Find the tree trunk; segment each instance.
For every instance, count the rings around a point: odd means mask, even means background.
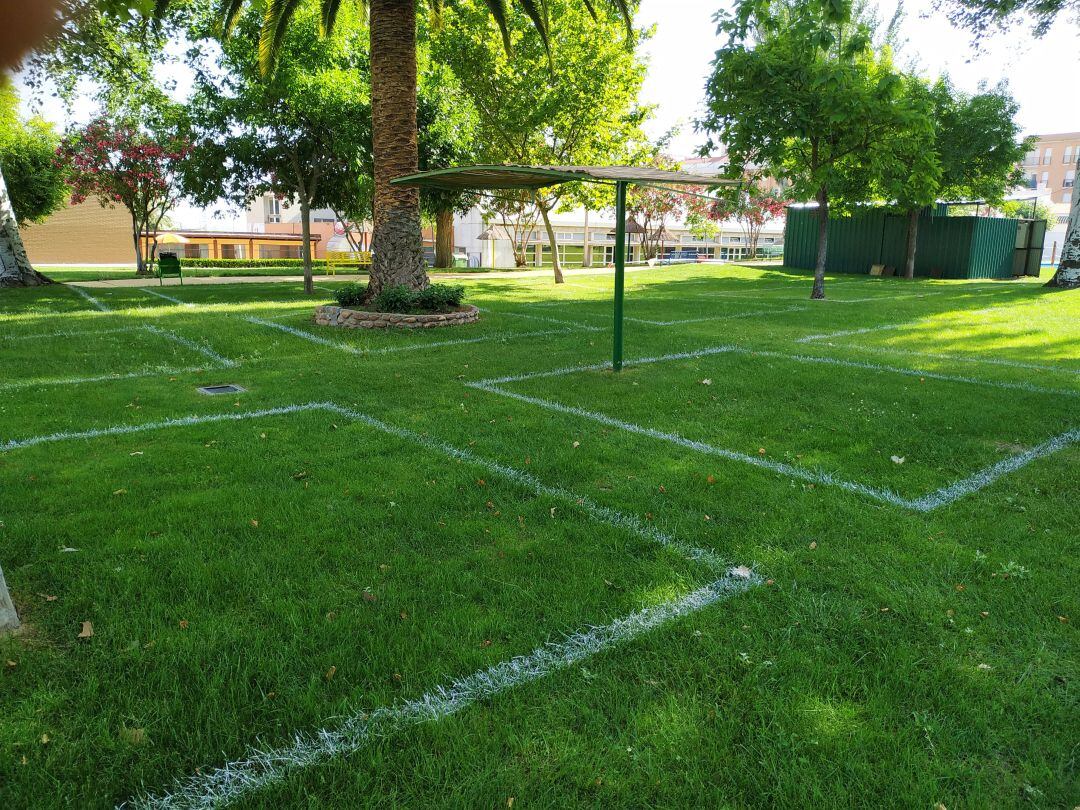
[[[454,229],[454,213],[452,209],[438,211],[436,218],[435,251],[435,261],[434,266],[438,268],[449,268],[453,266],[453,253],[455,236]]]
[[[417,113],[416,15],[415,0],[370,0],[370,37],[374,174],[374,210],[373,260],[367,293],[370,300],[385,287],[402,284],[412,289],[423,289],[429,285],[423,255],[419,191],[416,187],[391,186],[391,179],[418,171]]]
[[[583,260],[582,267],[587,268],[592,267],[592,246],[590,238],[589,221],[589,210],[586,206],[585,213],[583,240]]]
[[[920,212],[916,210],[908,212],[908,222],[906,242],[905,267],[903,277],[906,279],[913,279],[914,277],[917,240]]]
[[[49,279],[35,271],[30,264],[23,244],[15,215],[2,173],[0,173],[0,287],[33,286],[52,283]]]
[[[2,569],[0,569],[0,633],[17,629],[20,625],[17,613],[12,602],[7,588]]]
[[[816,196],[819,208],[818,238],[817,255],[811,299],[825,299],[824,279],[827,251],[828,198],[827,188],[823,185]]]
[[[147,275],[146,263],[143,248],[143,241],[142,236],[144,230],[134,214],[132,214],[133,243],[136,257],[136,272],[137,276]]]
[[[303,264],[304,292],[309,295],[314,295],[312,260],[310,214],[310,203],[306,197],[301,196],[300,203],[302,234],[302,246],[301,253]]]
[[[564,283],[564,279],[561,268],[561,264],[554,230],[551,224],[547,207],[538,200],[537,205],[542,216],[551,251],[554,274],[554,279],[556,284]]]
[[[1070,213],[1065,237],[1057,270],[1046,286],[1062,288],[1080,288],[1080,192],[1080,188],[1074,185]],[[1077,175],[1080,175],[1080,160],[1077,162]]]

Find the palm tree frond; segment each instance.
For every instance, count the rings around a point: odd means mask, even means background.
[[[550,57],[550,47],[548,35],[548,25],[545,0],[518,0],[523,10],[532,22],[542,41]]]
[[[244,4],[244,0],[221,0],[219,12],[219,16],[222,22],[222,32],[225,37],[229,36],[234,28],[240,13]],[[163,2],[168,2],[168,0],[160,0]]]
[[[342,0],[322,0],[321,7],[321,24],[324,34],[329,35],[333,31],[337,16],[342,4]]]
[[[509,53],[510,49],[510,43],[508,21],[508,13],[506,0],[483,0],[485,6],[498,26],[502,36],[505,50]]]
[[[273,72],[279,52],[290,22],[302,0],[268,0],[258,44],[258,50],[260,69],[264,76],[268,76]]]

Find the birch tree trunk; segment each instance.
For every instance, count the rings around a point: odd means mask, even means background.
[[[1057,271],[1046,286],[1062,288],[1080,288],[1080,195],[1078,189],[1074,183],[1069,219]],[[1078,160],[1076,174],[1080,176],[1080,160]]]
[[[52,283],[49,279],[35,271],[31,266],[24,247],[14,211],[2,173],[0,173],[0,287],[34,286]]]
[[[2,569],[0,569],[0,633],[17,629],[20,625],[17,613],[12,602],[7,588]]]

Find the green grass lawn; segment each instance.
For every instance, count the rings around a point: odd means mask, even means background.
[[[809,277],[775,267],[686,265],[628,274],[625,370],[609,371],[611,275],[576,276],[556,288],[549,279],[463,278],[482,321],[450,330],[391,333],[314,327],[311,300],[292,282],[179,287],[9,290],[0,293],[0,562],[25,626],[0,644],[0,807],[189,807],[528,806],[1073,807],[1077,801],[1080,441],[1080,294],[1016,283],[829,278],[827,302],[809,302]],[[197,387],[228,383],[243,391],[207,397]],[[320,304],[340,281],[317,289]]]

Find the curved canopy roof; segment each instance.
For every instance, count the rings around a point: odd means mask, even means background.
[[[534,166],[512,165],[475,165],[422,172],[393,179],[392,184],[450,189],[537,189],[567,182],[583,182],[606,183],[624,182],[659,185],[687,185],[706,186],[737,185],[739,181],[678,171],[670,171],[649,167],[615,166]]]

